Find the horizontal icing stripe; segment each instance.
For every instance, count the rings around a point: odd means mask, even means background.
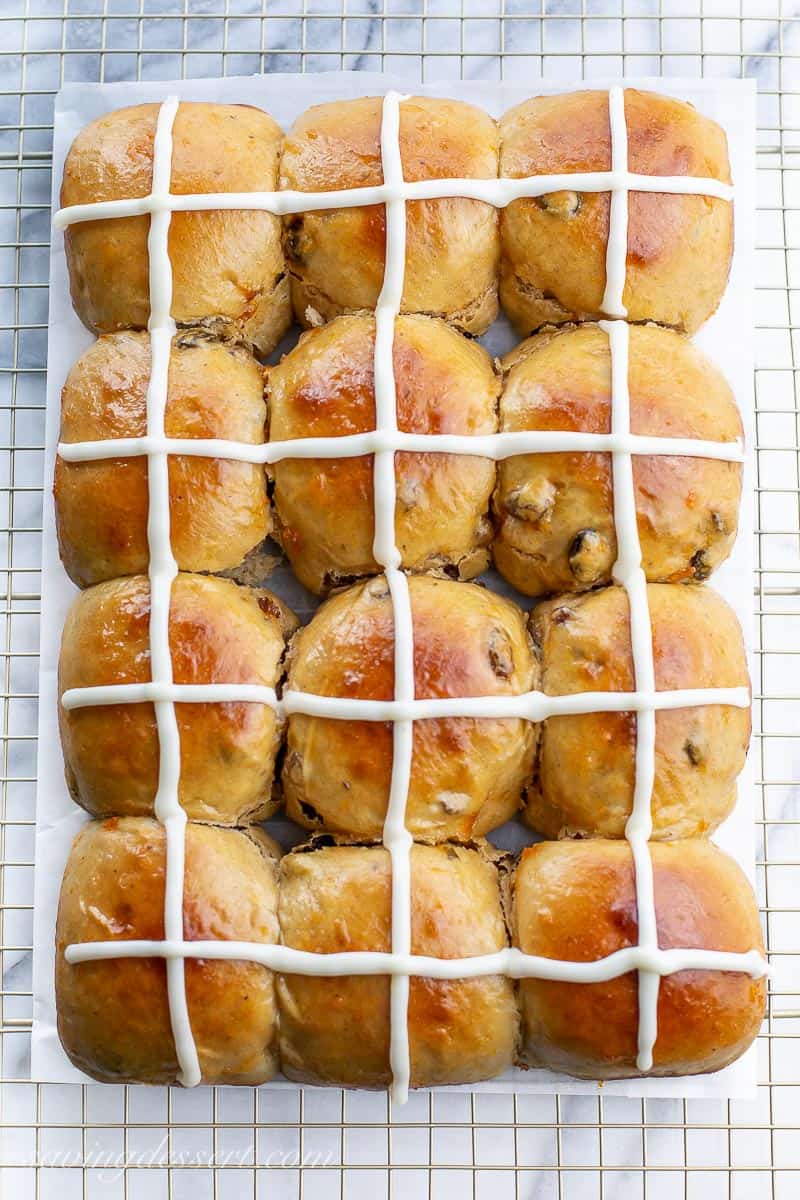
[[[264,211],[280,216],[382,204],[398,199],[405,201],[463,198],[481,201],[500,209],[518,199],[539,197],[561,191],[596,193],[623,190],[661,194],[700,195],[731,202],[733,195],[733,186],[709,177],[645,175],[626,171],[600,171],[549,174],[511,179],[444,178],[315,192],[302,192],[294,190],[181,194],[166,193],[67,206],[54,213],[53,224],[58,229],[90,221],[140,216],[163,210],[175,212],[222,210],[229,211]]]
[[[120,940],[77,943],[66,947],[66,960],[73,964],[118,958],[218,959],[255,962],[280,973],[329,977],[378,975],[407,976],[441,979],[477,978],[498,975],[519,979],[534,978],[572,983],[606,982],[638,969],[665,976],[688,970],[740,972],[759,979],[769,975],[769,965],[757,950],[740,953],[698,949],[646,949],[634,945],[591,962],[571,962],[527,954],[510,947],[493,953],[463,958],[442,959],[429,956],[368,951],[324,953],[302,951],[286,946],[259,943],[215,940],[199,941]]]
[[[554,716],[577,715],[600,712],[636,712],[644,710],[671,710],[717,704],[743,708],[750,707],[750,690],[746,687],[686,689],[656,692],[585,692],[553,696],[535,690],[515,696],[453,697],[380,701],[345,697],[334,697],[289,690],[279,699],[273,688],[258,685],[229,683],[201,684],[145,683],[91,686],[69,689],[62,694],[62,706],[67,711],[107,705],[168,702],[173,703],[259,703],[269,705],[284,717],[296,714],[338,720],[379,722],[457,718],[490,719],[518,718],[538,722]]]
[[[58,444],[58,454],[64,461],[73,463],[142,456],[153,453],[220,458],[256,464],[270,464],[289,459],[346,458],[393,451],[466,455],[502,460],[519,455],[541,453],[624,453],[643,456],[670,456],[704,458],[741,463],[745,459],[742,441],[721,441],[610,433],[593,433],[578,431],[508,431],[487,435],[423,434],[375,430],[341,437],[315,437],[291,439],[256,445],[223,439],[168,438],[132,437]]]

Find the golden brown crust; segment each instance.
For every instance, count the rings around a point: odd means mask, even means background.
[[[518,719],[453,719],[417,721],[407,811],[407,827],[417,836],[433,839],[477,837],[509,819],[518,807],[522,788],[532,769],[536,729],[529,723]],[[414,575],[409,580],[414,626],[416,698],[519,694],[534,687],[536,667],[521,611],[511,602],[477,586]],[[392,759],[392,733],[388,724],[292,716],[287,725],[287,751],[281,776],[288,815],[301,824],[364,838],[380,838],[388,799]],[[393,697],[393,621],[391,600],[383,576],[352,587],[328,600],[293,640],[287,687],[329,696],[384,700]]]
[[[606,277],[605,261],[609,219],[609,193],[560,192],[537,199],[515,200],[501,213],[501,244],[500,291],[503,308],[523,336],[545,324],[600,316]],[[733,244],[732,206],[726,201],[707,197],[635,192],[630,195],[626,282],[623,299],[631,321],[653,320],[693,333],[715,310],[726,286]],[[561,95],[535,97],[508,111],[501,120],[501,177],[517,178],[532,174],[602,171],[610,169],[610,134],[607,91],[578,91]],[[627,88],[624,95],[631,172],[652,175],[701,176],[731,182],[724,130],[687,103],[658,94]]]
[[[68,965],[64,957],[64,947],[77,941],[163,939],[165,844],[164,828],[154,820],[135,817],[87,823],[73,844],[62,884],[56,935],[56,995],[59,1033],[64,1049],[78,1068],[103,1082],[176,1083],[178,1069],[170,1023],[163,959],[117,959]],[[187,959],[185,968],[188,1009],[204,1083],[257,1085],[271,1078],[277,1069],[277,1018],[273,974],[257,964],[237,961]],[[267,943],[278,941],[276,865],[262,842],[242,832],[188,823],[186,830],[184,937],[188,940],[237,940]]]
[[[523,455],[500,462],[493,507],[497,529],[492,553],[497,568],[514,587],[528,595],[581,590],[609,582],[616,553],[610,454],[567,453]],[[670,582],[705,579],[729,555],[737,532],[742,465],[717,460],[666,456],[633,458],[638,531],[648,580]],[[598,433],[610,432],[610,355],[607,335],[595,324],[545,331],[518,346],[503,362],[505,374],[500,404],[502,430],[570,430]],[[633,434],[731,442],[742,437],[741,419],[732,393],[722,374],[681,334],[653,325],[630,327],[628,376]]]
[[[263,211],[216,211],[175,213],[170,223],[169,248],[173,277],[172,315],[180,323],[211,317],[225,317],[263,354],[274,349],[290,322],[289,288],[282,254],[279,218]],[[275,190],[282,131],[267,113],[250,106],[182,102],[174,123],[171,189],[174,194]],[[73,304],[84,323],[99,334],[127,327],[145,329],[149,313],[147,234],[148,216],[93,221],[67,227],[65,241]],[[148,195],[152,180],[153,141],[159,105],[149,104],[115,110],[87,125],[74,140],[65,162],[61,196],[62,206]]]
[[[334,460],[285,460],[272,467],[276,533],[300,582],[317,593],[380,569],[373,556],[374,510],[372,456]],[[304,335],[293,351],[267,373],[271,441],[314,436],[341,436],[375,429],[373,316],[343,316]],[[491,527],[486,513],[496,470],[491,460],[467,456],[401,453],[396,456],[397,501],[394,527],[405,568],[452,573],[470,579],[486,568]],[[399,429],[407,433],[480,435],[495,433],[498,383],[489,354],[441,321],[419,316],[404,316],[397,320],[393,352]]]
[[[246,683],[274,687],[281,675],[284,639],[295,620],[276,597],[211,577],[181,574],[173,583],[170,619],[170,639],[175,683]],[[263,818],[275,810],[270,797],[281,726],[270,706],[254,703],[177,704],[176,711],[181,743],[180,800],[190,818],[230,825]],[[158,739],[152,704],[98,706],[58,713],[69,786],[75,800],[95,816],[152,815],[158,772]],[[72,606],[63,630],[59,675],[59,696],[65,689],[103,684],[146,682],[150,677],[149,640],[149,585],[146,577],[137,576],[102,583],[82,593]]]
[[[316,1083],[376,1088],[389,1084],[389,979],[385,976],[322,978],[281,975],[277,982],[282,1070],[289,1078]],[[388,853],[382,847],[335,847],[291,854],[282,859],[279,916],[282,942],[298,949],[327,953],[345,951],[388,951],[391,947],[391,871]],[[510,1066],[516,1042],[517,1015],[512,981],[501,977],[449,981],[411,979],[408,1018],[412,1087],[467,1083],[495,1076]],[[412,953],[452,958],[492,953],[508,944],[500,903],[496,867],[477,851],[452,845],[414,846],[411,852]]]
[[[632,853],[627,843],[591,840],[573,843],[542,843],[524,850],[514,881],[514,943],[527,953],[582,962],[591,961],[637,943],[638,934]],[[638,1019],[637,976],[632,973],[604,983],[580,984],[530,980],[521,981],[522,1062],[597,1079],[636,1075]],[[757,910],[750,885],[736,863],[708,841],[700,839],[651,846],[660,948],[696,948],[735,952],[763,949]],[[680,1075],[719,1070],[741,1055],[756,1037],[764,1012],[767,985],[740,972],[682,971],[661,979],[653,1075]]]
[[[148,564],[147,525],[148,512],[147,461],[143,457],[68,464],[59,457],[56,462],[54,491],[57,529],[62,560],[71,579],[81,587],[115,577],[146,572]],[[220,459],[173,456],[170,460],[170,527],[172,547],[180,569],[188,571],[218,571],[235,567],[271,532],[263,469],[257,465]],[[227,439],[254,445],[264,442],[266,413],[261,368],[244,347],[211,339],[199,328],[175,336],[170,362],[165,431],[170,437]],[[61,442],[75,442],[144,436],[146,432],[146,396],[151,358],[148,334],[127,331],[100,337],[71,369],[62,393]]]
[[[566,835],[621,837],[632,805],[636,732],[633,713],[597,713],[549,718],[541,728],[536,778],[527,796],[526,820],[548,838]],[[656,765],[652,804],[655,838],[680,838],[708,834],[728,815],[735,801],[736,779],[743,766],[750,733],[750,710],[720,705],[705,705],[656,713]],[[634,690],[628,602],[624,589],[613,587],[577,596],[560,597],[536,607],[531,616],[531,630],[540,652],[542,688],[549,696],[577,692]],[[648,594],[653,633],[656,689],[662,691],[688,688],[749,686],[749,679],[741,631],[735,614],[716,592],[703,586],[650,584]]]
[[[498,216],[493,206],[459,197],[429,201],[413,201],[407,205],[408,237],[402,311],[442,316],[468,332],[482,333],[497,314]],[[299,214],[285,219],[285,243],[295,314],[300,323],[309,324],[308,308],[327,319],[342,313],[375,307],[384,272],[385,224],[383,205],[332,211]],[[381,97],[372,97],[313,106],[300,116],[285,139],[280,168],[280,188],[312,191],[371,186],[383,183],[380,149]],[[496,178],[498,165],[497,125],[486,113],[460,101],[412,96],[400,109],[400,144],[405,180],[453,177]]]

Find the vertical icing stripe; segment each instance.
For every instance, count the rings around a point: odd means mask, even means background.
[[[655,692],[655,674],[646,577],[642,565],[637,519],[632,455],[617,450],[612,455],[614,522],[617,541],[617,558],[612,571],[614,580],[625,588],[628,597],[634,688],[638,691]],[[657,921],[649,840],[652,833],[652,797],[655,774],[655,710],[644,706],[636,714],[636,731],[634,791],[632,809],[625,831],[632,853],[635,874],[639,946],[648,950],[658,948]],[[608,336],[611,365],[611,433],[630,432],[629,355],[629,326],[623,321],[604,322],[600,324]],[[637,1068],[645,1072],[652,1067],[652,1052],[657,1033],[657,1009],[660,978],[655,973],[640,969],[638,978],[639,1008]]]
[[[173,282],[168,240],[172,213],[169,204],[172,152],[172,132],[178,105],[177,98],[168,98],[159,108],[154,144],[152,192],[164,204],[153,208],[148,235],[150,314],[148,324],[151,353],[151,366],[146,398],[148,438],[164,439],[170,354],[175,325],[171,315]],[[171,589],[178,570],[171,548],[168,455],[156,450],[148,454],[148,527],[150,602],[149,634],[152,683],[170,686],[173,680],[169,635]],[[174,701],[161,699],[154,704],[159,744],[159,771],[154,813],[165,829],[164,931],[166,940],[183,940],[183,906],[186,815],[179,802],[180,740]],[[202,1076],[188,1012],[184,959],[171,959],[166,962],[168,1001],[180,1081],[188,1087],[199,1083]]]
[[[397,402],[393,360],[395,321],[401,307],[405,272],[406,238],[406,204],[402,193],[403,175],[400,142],[400,94],[390,91],[384,96],[380,136],[383,178],[389,193],[385,207],[386,236],[384,278],[375,313],[374,375],[376,430],[390,435],[398,433]],[[413,620],[407,577],[402,572],[395,527],[396,491],[395,451],[390,448],[377,451],[374,456],[374,558],[385,570],[393,610],[394,632],[394,700],[415,699]],[[393,722],[393,756],[389,798],[383,831],[383,843],[391,859],[391,953],[408,956],[411,950],[410,854],[413,840],[405,825],[413,748],[413,721],[401,720]],[[403,1103],[407,1100],[410,1077],[410,1050],[408,1030],[409,975],[397,974],[390,981],[390,1061],[393,1101]]]
[[[612,189],[610,197],[609,225],[606,258],[606,284],[601,306],[602,311],[612,317],[623,318],[628,314],[623,299],[626,278],[629,194],[627,178],[623,184]],[[624,89],[620,87],[611,87],[608,93],[612,175],[627,177],[628,169],[628,142],[625,110]]]
[[[400,955],[411,955],[411,886],[410,857],[413,840],[406,826],[406,812],[410,782],[413,751],[413,723],[410,719],[393,722],[393,757],[389,800],[383,830],[383,842],[391,857],[392,889],[391,895],[392,953]],[[407,577],[401,570],[388,570],[387,574],[394,614],[395,646],[395,699],[413,699],[415,686],[413,655],[413,622]],[[410,1082],[410,1046],[408,1028],[408,1012],[410,981],[408,974],[398,974],[391,978],[390,1023],[390,1064],[392,1075],[392,1100],[400,1104],[406,1103]]]

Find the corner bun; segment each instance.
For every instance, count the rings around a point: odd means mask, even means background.
[[[71,1061],[81,1070],[102,1082],[168,1084],[178,1082],[178,1068],[170,1019],[164,961],[153,958],[112,959],[68,964],[63,953],[70,943],[164,938],[165,829],[157,821],[132,817],[87,823],[73,843],[62,884],[56,931],[56,995],[59,1037]],[[188,1013],[205,1084],[261,1084],[277,1071],[277,1017],[272,973],[256,963],[187,958],[185,968]],[[263,840],[240,831],[187,823],[183,915],[186,940],[277,942],[277,868]]]
[[[610,454],[571,453],[520,455],[500,462],[492,507],[497,528],[492,552],[496,567],[515,588],[527,595],[583,590],[611,581],[611,569],[617,556]],[[742,475],[742,464],[706,458],[635,455],[633,465],[638,530],[647,580],[663,582],[702,581],[730,554],[737,532]],[[502,431],[549,430],[609,433],[611,418],[611,361],[607,334],[595,323],[547,330],[521,344],[505,358],[500,408]],[[629,385],[632,434],[729,442],[742,438],[741,417],[726,379],[684,335],[653,325],[629,326]]]
[[[390,984],[387,976],[331,978],[281,974],[278,978],[281,1066],[287,1077],[309,1083],[384,1089],[390,1083]],[[282,944],[323,954],[347,951],[388,951],[391,946],[391,867],[388,852],[381,847],[341,846],[292,853],[282,859],[279,915]],[[513,981],[502,976],[456,980],[410,979],[408,1025],[412,1087],[474,1082],[497,1075],[512,1065],[518,1023]],[[450,959],[492,953],[507,946],[496,866],[475,850],[453,845],[415,845],[411,850],[411,953]]]
[[[174,212],[170,225],[169,249],[173,278],[172,315],[179,324],[217,317],[231,322],[239,333],[265,355],[276,346],[290,322],[289,288],[281,248],[280,219],[265,211]],[[265,111],[249,106],[181,102],[174,122],[171,191],[177,194],[275,190],[282,130]],[[65,241],[73,303],[82,321],[95,332],[104,333],[126,328],[146,329],[149,312],[147,215],[79,223],[66,228]],[[159,105],[148,104],[115,110],[87,125],[74,140],[65,161],[61,197],[62,206],[146,196],[152,183],[153,144]]]
[[[180,574],[173,583],[170,616],[170,640],[175,683],[243,683],[274,687],[281,676],[285,637],[295,620],[274,596],[211,577]],[[274,812],[271,790],[282,725],[266,703],[176,703],[181,752],[179,800],[191,819],[229,824],[261,819]],[[60,728],[68,782],[74,799],[94,816],[152,816],[157,784],[159,757],[157,729],[152,703],[137,703],[60,710]],[[69,612],[63,631],[59,669],[59,696],[67,689],[100,685],[145,682],[150,679],[149,623],[150,599],[148,578],[136,576],[102,583],[80,594]]]
[[[519,332],[525,336],[545,324],[596,318],[602,313],[610,207],[609,193],[564,192],[512,202],[501,214],[500,296],[503,307]],[[622,299],[631,321],[651,320],[693,333],[717,308],[727,283],[733,245],[733,216],[730,202],[705,196],[631,192],[629,200],[626,283]],[[500,122],[501,150],[500,175],[506,179],[531,175],[608,171],[612,163],[607,91],[576,91],[565,94],[532,98],[507,112]],[[624,94],[630,171],[637,174],[704,177],[730,183],[726,136],[721,128],[684,101],[627,87]]]
[[[354,458],[282,460],[271,468],[277,535],[300,582],[317,594],[380,569],[373,556],[374,520],[373,455]],[[354,434],[375,429],[374,364],[375,319],[372,315],[344,316],[304,335],[297,346],[267,374],[271,440]],[[487,510],[495,475],[494,461],[471,456],[398,453],[395,462],[397,486],[395,529],[404,568],[474,577],[487,567],[491,530]],[[410,433],[479,435],[495,433],[498,382],[489,355],[476,343],[463,337],[443,322],[420,316],[398,317],[393,351],[399,429]]]
[[[147,522],[149,509],[146,457],[69,463],[57,457],[54,488],[57,529],[62,560],[71,580],[82,587],[118,576],[144,573],[148,566]],[[214,572],[234,568],[270,533],[270,520],[263,469],[258,465],[213,458],[170,456],[170,530],[173,552],[181,570]],[[240,344],[212,339],[200,329],[189,329],[174,337],[170,361],[165,426],[169,437],[226,439],[249,444],[264,443],[266,414],[261,367]],[[148,334],[126,331],[101,337],[81,357],[70,372],[62,393],[61,441],[68,443],[145,436],[146,429],[146,398],[151,359]]]
[[[623,837],[633,801],[636,734],[635,714],[603,712],[548,718],[541,727],[537,771],[527,797],[526,820],[545,836]],[[751,726],[750,710],[716,703],[656,712],[655,775],[652,797],[653,837],[661,840],[710,834],[732,810],[736,795],[736,780],[744,764]],[[542,687],[547,695],[634,690],[628,596],[620,586],[574,596],[560,597],[535,608],[531,616],[531,630],[540,654]],[[650,584],[648,590],[657,691],[750,685],[741,630],[734,612],[716,592],[703,586]]]
[[[535,728],[523,719],[448,718],[416,722],[406,824],[414,836],[437,839],[479,836],[509,819],[518,808],[522,789],[532,770]],[[515,695],[532,689],[537,672],[522,612],[511,602],[477,586],[414,575],[408,579],[414,627],[416,698]],[[362,838],[380,838],[389,794],[392,759],[392,734],[389,724],[292,715],[287,724],[287,749],[281,776],[288,815],[302,825]],[[394,677],[392,602],[383,576],[352,587],[328,600],[293,640],[286,688],[330,696],[382,700],[392,698]]]
[[[524,850],[513,884],[513,941],[525,953],[589,963],[637,943],[638,930],[633,859],[628,843],[595,840],[572,843],[541,843]],[[638,1024],[637,972],[605,982],[582,984],[526,979],[519,984],[522,1019],[521,1062],[595,1080],[639,1075],[636,1065]],[[751,887],[738,865],[709,841],[698,839],[673,844],[651,843],[659,948],[705,949],[741,953],[763,949],[757,909]],[[765,1010],[766,983],[742,973],[700,969],[677,972],[660,980],[653,1075],[687,1075],[719,1070],[741,1055],[757,1035]]]
[[[469,333],[483,333],[497,314],[498,216],[492,205],[456,197],[407,203],[407,251],[402,310],[442,316]],[[309,324],[309,309],[326,320],[342,313],[375,307],[383,278],[385,249],[385,221],[383,205],[296,214],[285,220],[285,243],[295,314],[300,323]],[[383,183],[380,149],[382,98],[374,97],[316,105],[300,115],[285,139],[280,170],[280,188],[305,192],[371,186]],[[460,101],[414,96],[403,103],[400,112],[400,144],[404,178],[408,181],[456,177],[496,179],[498,163],[497,124],[484,112]]]

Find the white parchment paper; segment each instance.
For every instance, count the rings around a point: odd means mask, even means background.
[[[31,1079],[44,1082],[92,1082],[68,1062],[56,1033],[54,993],[54,932],[60,882],[72,839],[87,817],[72,801],[66,789],[57,723],[57,666],[62,623],[76,591],[59,563],[51,487],[60,415],[60,392],[68,370],[93,339],[71,308],[62,233],[55,233],[51,244],[48,371],[43,538],[39,737],[36,849]],[[735,249],[729,285],[719,310],[694,339],[727,375],[741,409],[748,446],[739,534],[732,556],[713,578],[713,584],[736,609],[751,654],[752,630],[754,432],[752,291],[754,267],[755,184],[755,87],[751,80],[696,80],[636,78],[627,84],[684,98],[721,124],[727,133],[735,194]],[[87,122],[112,109],[141,102],[159,102],[172,93],[183,99],[251,104],[268,110],[285,129],[310,104],[407,89],[407,82],[380,73],[338,72],[329,74],[67,85],[56,98],[53,155],[53,208],[57,208],[64,157],[74,137]],[[469,1089],[474,1091],[597,1094],[634,1097],[751,1098],[756,1088],[756,1051],[754,1047],[738,1061],[716,1075],[594,1083],[569,1079],[543,1070],[513,1071]],[[415,93],[447,96],[478,104],[495,116],[532,95],[565,91],[566,87],[532,80],[526,85],[452,81],[414,86]],[[739,782],[737,807],[714,838],[754,878],[753,771],[752,753]],[[316,602],[282,566],[267,581],[305,620]],[[482,340],[495,353],[503,353],[514,341],[506,322],[500,320]],[[506,826],[491,839],[512,850],[532,839],[519,824]],[[574,84],[575,88],[604,88],[624,81],[612,78]],[[297,1088],[295,1084],[278,1079],[264,1087]],[[494,576],[492,586],[508,591]]]

